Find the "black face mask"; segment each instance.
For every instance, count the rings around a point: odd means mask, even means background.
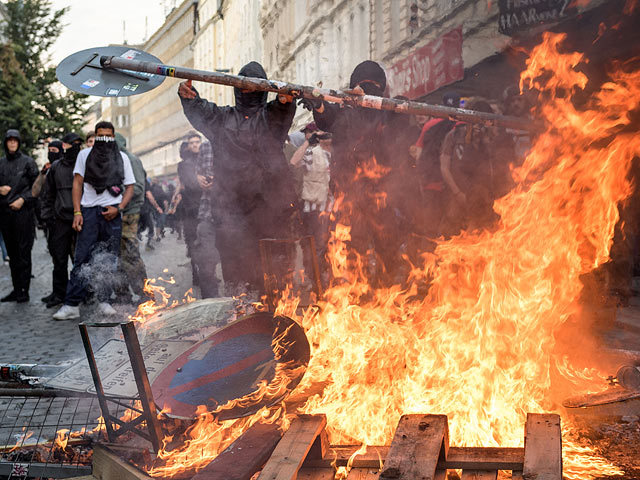
[[[62,156],[61,152],[55,152],[49,151],[48,154],[48,161],[51,163],[63,157]]]
[[[67,148],[64,152],[64,162],[66,163],[70,163],[75,162],[76,159],[81,149],[81,144],[79,143],[74,143],[71,147]]]
[[[106,189],[116,186],[122,190],[122,183],[124,178],[123,163],[117,143],[113,137],[100,137],[96,136],[94,144],[87,158],[85,172],[84,181],[92,185],[98,194],[102,193]],[[119,193],[111,192],[115,197]]]

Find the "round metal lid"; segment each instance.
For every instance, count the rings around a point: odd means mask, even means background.
[[[56,69],[56,76],[61,83],[71,90],[88,95],[107,97],[119,97],[135,95],[149,91],[158,86],[165,80],[164,76],[154,74],[115,69],[103,68],[100,62],[101,56],[117,56],[128,59],[158,63],[163,63],[158,58],[141,50],[127,46],[108,46],[91,48],[74,53],[63,60]]]

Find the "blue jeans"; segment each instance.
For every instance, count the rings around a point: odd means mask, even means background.
[[[107,302],[111,295],[115,284],[122,229],[121,215],[110,221],[106,221],[102,215],[102,207],[82,207],[83,223],[82,229],[78,234],[75,252],[74,264],[67,287],[64,304],[77,307],[86,297],[88,287],[94,292],[99,302]]]

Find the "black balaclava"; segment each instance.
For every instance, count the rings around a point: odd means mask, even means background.
[[[367,59],[356,66],[350,78],[350,88],[352,89],[359,85],[366,94],[370,95],[383,96],[386,86],[386,75],[382,67],[376,62]]]
[[[123,160],[115,138],[104,136],[96,136],[94,144],[87,158],[84,181],[92,185],[99,195],[105,190],[109,189],[110,193],[115,196],[119,195],[123,191],[124,171]]]
[[[58,152],[53,152],[49,151],[48,154],[48,160],[51,164],[52,163],[57,160],[63,158],[64,155],[63,150],[62,142],[58,140],[54,140],[54,141],[49,142],[48,147],[54,147],[58,149]]]
[[[61,161],[66,165],[74,165],[78,154],[82,148],[82,138],[78,135],[74,133],[68,133],[63,138],[63,142],[72,145],[64,151],[64,156]]]
[[[264,91],[255,91],[244,93],[238,88],[234,88],[234,92],[237,110],[242,114],[246,116],[252,115],[262,108],[266,104],[267,100],[268,92]],[[266,73],[260,63],[253,61],[243,66],[239,73],[240,76],[267,79]]]
[[[17,158],[20,154],[21,141],[21,137],[19,131],[15,129],[9,129],[6,133],[3,145],[7,159],[11,160]],[[13,153],[9,153],[7,146],[7,139],[14,138],[18,140],[18,146],[17,150]]]

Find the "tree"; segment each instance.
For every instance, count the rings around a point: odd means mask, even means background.
[[[67,91],[57,81],[55,74],[55,67],[49,64],[50,59],[48,53],[64,28],[62,20],[69,7],[53,10],[50,0],[9,0],[6,4],[6,21],[0,25],[0,35],[6,40],[7,44],[0,47],[0,133],[9,128],[18,128],[23,136],[23,149],[29,153],[39,140],[49,137],[60,137],[67,132],[80,130],[83,124],[82,118],[86,110],[86,96],[75,92]]]

